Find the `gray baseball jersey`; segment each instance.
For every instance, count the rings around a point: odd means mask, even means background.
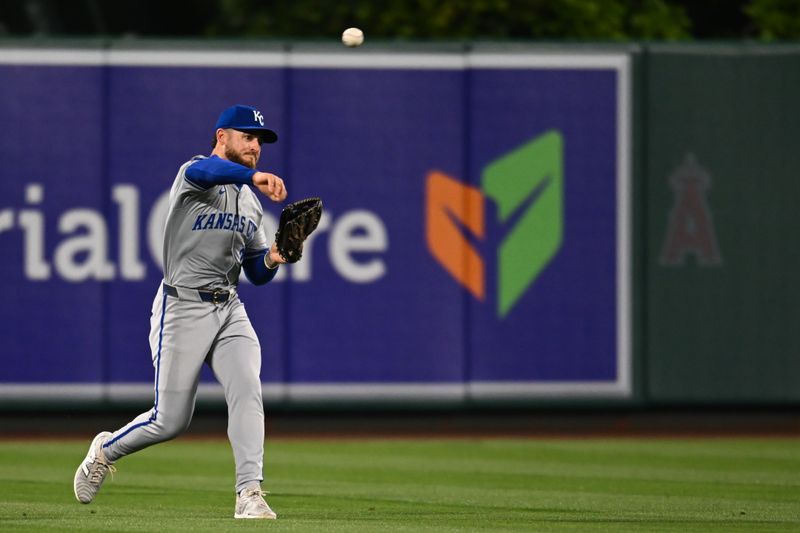
[[[179,287],[202,288],[233,288],[238,282],[242,261],[247,254],[262,251],[268,247],[266,235],[262,225],[263,208],[250,187],[231,184],[213,186],[208,189],[202,189],[185,178],[186,168],[205,156],[196,156],[181,167],[173,184],[170,194],[170,208],[165,227],[163,252],[164,262],[164,279],[167,284]]]

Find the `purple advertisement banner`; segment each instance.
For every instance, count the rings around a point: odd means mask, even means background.
[[[239,292],[262,344],[262,380],[267,401],[464,401],[598,397],[630,397],[630,63],[627,54],[464,54],[218,53],[209,59],[200,52],[0,50],[0,106],[8,132],[0,142],[0,179],[6,192],[0,204],[0,326],[5,340],[0,351],[0,400],[141,400],[152,395],[153,368],[148,343],[150,309],[161,278],[161,246],[168,190],[180,165],[196,154],[207,154],[219,111],[237,102],[257,106],[281,140],[264,148],[259,167],[284,177],[291,200],[321,195],[327,209],[299,264],[283,266],[274,282],[259,288],[243,282]],[[263,198],[267,235],[274,234],[280,207]],[[199,397],[222,398],[210,372],[205,372]]]

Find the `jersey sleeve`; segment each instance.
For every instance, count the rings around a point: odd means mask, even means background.
[[[245,258],[258,254],[269,248],[269,244],[266,232],[263,223],[263,219],[262,219],[252,237],[247,243],[244,255]]]
[[[184,179],[198,189],[205,190],[216,185],[233,184],[252,184],[252,177],[257,171],[240,164],[220,158],[216,156],[212,156],[207,158],[196,158],[184,170]]]
[[[264,262],[265,255],[269,253],[269,244],[267,240],[267,236],[262,219],[252,237],[246,244],[242,260],[242,264],[245,274],[254,285],[261,285],[271,281],[274,277],[277,269],[268,269]],[[254,197],[253,201],[258,201]]]

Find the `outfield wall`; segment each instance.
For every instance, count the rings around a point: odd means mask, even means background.
[[[647,185],[643,255],[646,259],[646,381],[648,399],[657,402],[796,403],[800,398],[800,329],[800,274],[797,202],[800,194],[800,100],[796,97],[800,81],[800,51],[797,47],[775,48],[736,46],[697,48],[659,46],[649,51],[645,70],[647,145],[643,160]]]
[[[235,50],[131,49],[113,45],[103,48],[0,48],[1,108],[9,133],[0,142],[0,175],[7,194],[0,206],[0,291],[8,296],[0,305],[5,342],[0,350],[0,405],[143,402],[151,400],[153,374],[147,340],[150,304],[161,279],[160,252],[168,191],[178,166],[196,153],[206,153],[219,110],[236,102],[256,104],[281,140],[263,151],[263,166],[285,177],[292,199],[319,194],[327,211],[301,263],[286,267],[270,286],[242,285],[240,293],[262,343],[265,399],[274,405],[433,405],[544,404],[595,401],[634,405],[692,402],[797,401],[786,368],[798,370],[797,337],[789,326],[797,305],[780,289],[796,275],[787,261],[795,251],[776,237],[767,249],[748,221],[777,234],[790,225],[788,211],[775,215],[772,207],[789,203],[800,163],[793,152],[800,113],[790,94],[800,68],[800,52],[787,49],[735,49],[476,47],[469,51],[306,47]],[[769,167],[769,192],[749,186],[760,159],[774,154],[782,163]],[[204,374],[199,398],[217,401],[222,394],[209,372]],[[279,207],[265,201],[267,233],[273,234]],[[780,270],[762,273],[753,268],[774,262]],[[755,203],[742,212],[742,194]]]

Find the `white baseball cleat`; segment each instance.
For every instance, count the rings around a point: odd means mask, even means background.
[[[263,497],[267,492],[263,491],[259,488],[245,488],[237,497],[234,519],[276,519],[277,515],[269,506]]]
[[[91,444],[88,452],[85,458],[78,468],[74,478],[74,493],[79,502],[86,504],[92,502],[109,471],[114,472],[115,470],[111,463],[106,460],[101,447],[112,434],[109,432],[102,432],[95,436]]]

